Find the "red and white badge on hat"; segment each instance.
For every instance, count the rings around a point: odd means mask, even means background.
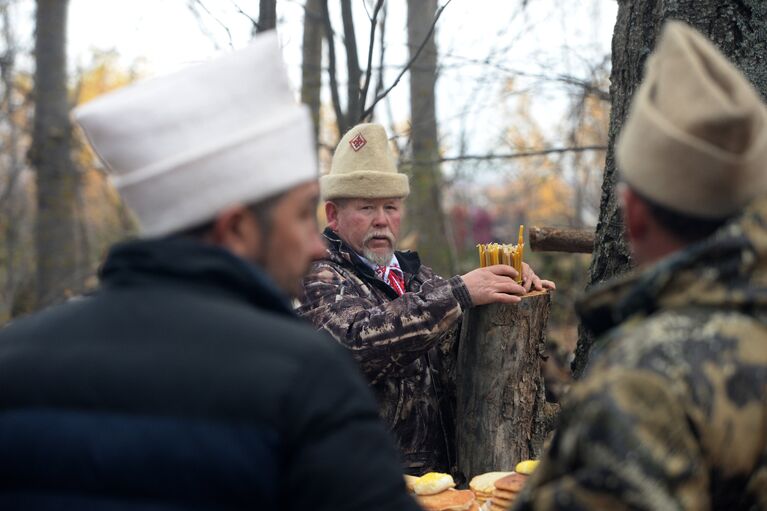
[[[349,141],[349,143],[353,150],[356,152],[366,145],[367,141],[362,135],[363,134],[359,133]]]

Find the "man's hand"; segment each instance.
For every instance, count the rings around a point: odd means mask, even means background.
[[[521,300],[520,295],[526,294],[526,289],[514,281],[518,274],[514,268],[508,265],[499,264],[473,270],[461,276],[475,306],[493,303],[515,303]]]
[[[526,292],[528,292],[532,289],[536,291],[540,291],[544,289],[556,289],[556,284],[552,281],[540,279],[533,271],[531,267],[526,263],[523,263],[522,276],[522,284]]]

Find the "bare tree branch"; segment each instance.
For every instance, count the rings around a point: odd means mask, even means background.
[[[196,8],[197,5],[202,9],[215,21],[224,29],[227,35],[230,48],[234,48],[233,40],[231,32],[227,26],[207,8],[201,0],[189,0],[189,8],[196,17],[201,28],[205,33],[214,40],[214,43],[218,50],[218,46],[211,34],[205,29],[200,15]]]
[[[378,102],[391,92],[392,89],[397,85],[404,74],[409,70],[424,48],[432,35],[437,22],[445,8],[450,4],[452,0],[447,0],[444,5],[440,7],[437,11],[426,36],[416,52],[403,68],[391,86],[377,96],[370,106],[364,111],[360,117],[360,119],[364,119],[370,115]]]
[[[492,153],[484,155],[462,155],[451,157],[445,157],[432,161],[412,160],[408,163],[417,163],[421,164],[430,163],[437,163],[455,161],[464,161],[468,160],[481,161],[503,159],[514,159],[521,158],[573,152],[596,151],[602,151],[607,150],[607,146],[603,145],[592,145],[588,146],[553,148],[519,152],[515,153],[497,154]]]
[[[505,73],[530,78],[546,81],[555,81],[579,87],[603,101],[610,102],[610,96],[609,91],[601,88],[596,81],[580,78],[564,74],[560,74],[552,76],[539,73],[532,73],[511,68],[497,62],[492,61],[490,57],[483,59],[477,59],[465,57],[454,54],[443,54],[442,59],[454,59],[469,63],[489,66]],[[442,65],[443,68],[455,67],[457,66],[450,66]]]
[[[325,29],[325,35],[328,46],[328,57],[329,61],[328,72],[329,77],[332,101],[340,133],[345,133],[346,122],[340,102],[336,72],[336,65],[335,44],[334,35],[329,13],[329,9],[327,0],[322,2],[322,16]]]
[[[372,74],[372,64],[373,52],[375,41],[375,34],[377,23],[378,14],[384,4],[384,0],[378,0],[373,13],[371,21],[370,35],[365,82],[360,93],[360,102],[361,110],[364,110],[368,91],[371,82]],[[381,52],[383,55],[383,44],[381,47]],[[360,119],[360,121],[364,120],[364,117]]]
[[[251,35],[254,36],[258,31],[259,26],[258,21],[244,11],[240,8],[236,1],[232,0],[233,6],[237,9],[238,13],[246,17],[250,21],[252,25],[251,30]]]

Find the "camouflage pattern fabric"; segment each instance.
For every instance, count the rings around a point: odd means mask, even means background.
[[[585,324],[601,335],[592,352],[590,368],[568,396],[559,431],[514,509],[617,509],[650,510],[767,509],[767,215],[767,199],[760,199],[710,238],[671,255],[645,271],[624,278],[594,292],[580,304],[579,311]]]
[[[370,383],[380,405],[382,417],[396,438],[403,456],[406,472],[417,474],[433,470],[450,471],[454,462],[454,413],[455,387],[453,378],[461,313],[472,305],[468,292],[460,277],[443,279],[421,264],[416,254],[411,252],[396,252],[404,274],[406,293],[400,297],[330,230],[324,232],[329,246],[327,258],[314,263],[310,273],[304,280],[304,293],[297,312],[311,321],[317,328],[324,329],[350,350]]]

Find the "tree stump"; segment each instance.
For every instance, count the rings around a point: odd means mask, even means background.
[[[545,334],[551,301],[551,293],[545,291],[528,293],[518,304],[494,304],[473,308],[464,316],[459,347],[457,374],[457,446],[459,471],[469,478],[481,473],[498,470],[512,470],[519,460],[538,458],[546,434],[552,427],[555,405],[546,404],[543,378],[541,372],[541,357],[545,349]]]

